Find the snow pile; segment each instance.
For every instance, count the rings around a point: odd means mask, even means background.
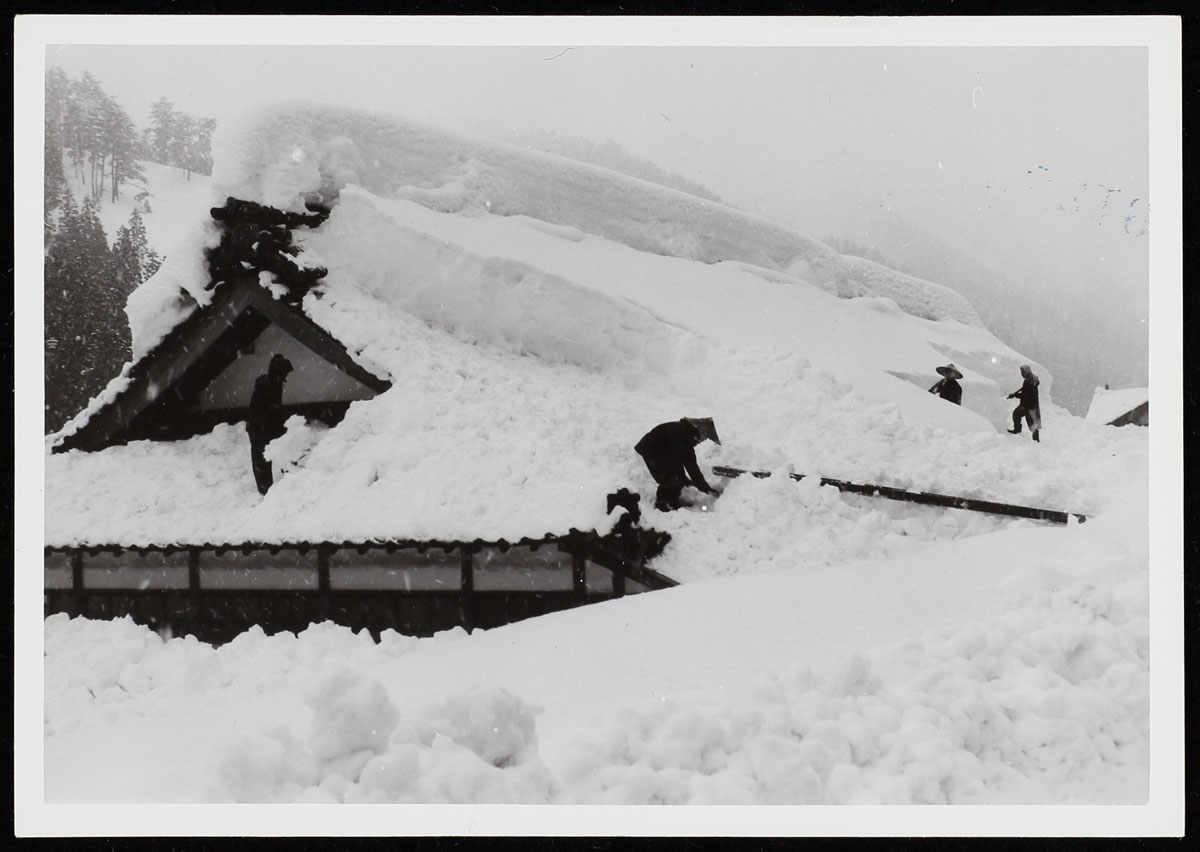
[[[526,217],[584,232],[651,253],[711,263],[734,260],[782,271],[804,269],[811,283],[835,293],[850,286],[856,295],[882,293],[917,315],[926,316],[935,304],[937,317],[978,324],[978,318],[964,299],[936,285],[903,276],[899,284],[876,269],[863,274],[830,248],[764,220],[703,199],[583,163],[506,144],[468,138],[394,117],[324,106],[293,104],[254,114],[219,128],[214,143],[213,199],[218,202],[229,196],[255,200],[283,209],[300,211],[305,198],[314,194],[334,203],[347,185],[356,185],[381,198],[407,199],[443,213],[483,213]],[[144,351],[142,329],[134,325],[135,348]]]
[[[507,802],[548,800],[554,784],[537,756],[533,709],[500,687],[478,687],[429,707],[423,715],[405,719],[380,680],[366,672],[386,657],[414,650],[420,643],[387,631],[380,645],[333,624],[315,625],[298,638],[288,633],[269,638],[255,629],[218,650],[189,638],[166,640],[126,619],[98,622],[59,616],[46,619],[47,736],[67,738],[99,719],[108,725],[146,721],[151,740],[161,712],[180,713],[186,706],[199,707],[219,725],[229,721],[230,708],[286,690],[290,698],[259,717],[246,713],[223,740],[196,746],[190,790],[159,791],[169,801],[322,801]],[[122,781],[118,772],[113,778],[114,790],[139,780]],[[287,685],[298,680],[302,687],[295,692]],[[188,744],[179,743],[180,754],[187,754]]]
[[[393,389],[369,402],[355,404],[339,426],[308,438],[307,452],[279,451],[289,470],[263,500],[252,483],[243,428],[224,426],[187,442],[137,443],[100,452],[55,454],[47,458],[47,542],[56,544],[101,543],[147,544],[406,537],[518,538],[603,524],[603,495],[634,480],[648,497],[653,490],[630,446],[655,423],[683,416],[714,416],[728,443],[708,460],[768,469],[791,462],[800,472],[932,490],[947,471],[964,468],[984,449],[1015,453],[1012,440],[985,430],[1008,419],[1005,380],[1025,359],[977,327],[879,312],[860,299],[842,300],[789,275],[739,263],[708,264],[639,252],[625,245],[519,217],[446,214],[346,187],[326,225],[302,235],[303,246],[331,268],[325,287],[305,298],[303,310],[342,342],[363,366],[392,380]],[[966,374],[963,407],[949,405],[924,392],[948,353]],[[1021,501],[1042,483],[1027,478],[1014,488],[994,489],[995,480],[958,476],[951,487],[989,488],[981,497]],[[101,505],[91,498],[98,488],[125,477],[137,480]],[[1050,443],[1059,414],[1050,402],[1048,377],[1044,413]],[[1046,477],[1076,476],[1058,454]],[[1014,470],[1030,468],[1031,458],[1013,458]],[[843,469],[846,458],[863,459],[858,470]]]
[[[1148,762],[1148,625],[1145,615],[1145,576],[1140,574],[1107,587],[1088,580],[1054,591],[1046,590],[1019,611],[993,621],[954,630],[935,629],[902,646],[847,656],[837,664],[769,674],[753,690],[733,695],[714,693],[627,709],[573,748],[562,783],[581,802],[606,804],[1033,804],[1047,801],[1144,803],[1149,791],[1139,769]]]
[[[404,722],[379,680],[342,668],[313,685],[305,699],[313,714],[309,736],[304,740],[279,726],[265,738],[247,737],[227,751],[217,767],[233,801],[329,803],[333,802],[508,803],[548,801],[552,783],[533,746],[534,726],[529,710],[502,688],[482,689],[444,703],[414,724]]]
[[[869,260],[844,254],[841,259],[852,275],[848,280],[848,292],[838,292],[843,297],[870,297],[887,300],[894,308],[916,316],[932,320],[955,319],[970,325],[982,325],[978,315],[963,297],[948,287],[901,273]]]
[[[384,633],[379,644],[331,623],[269,637],[255,629],[217,650],[188,638],[165,640],[127,621],[98,622],[54,616],[46,620],[47,792],[50,801],[166,801],[673,804],[1138,803],[1148,797],[1148,595],[1146,548],[1117,545],[1137,524],[1137,500],[1096,529],[1010,531],[926,551],[917,558],[735,577],[568,612],[470,636],[454,631],[424,640]],[[130,754],[100,789],[72,769],[127,749]],[[1003,575],[979,560],[984,553],[1027,556]],[[911,600],[878,587],[888,573],[915,585]],[[171,760],[152,757],[182,728],[190,735],[171,744]],[[646,644],[646,635],[669,631],[671,643]],[[877,605],[892,608],[883,619],[867,612]],[[929,593],[932,577],[940,576],[938,599]],[[537,649],[537,662],[513,649]]]
[[[860,559],[898,557],[917,552],[936,541],[968,538],[1001,529],[1037,529],[1041,522],[960,510],[950,510],[839,492],[834,486],[820,486],[816,476],[796,481],[787,476],[790,465],[779,464],[766,480],[743,476],[725,484],[723,495],[705,512],[658,513],[650,507],[645,523],[673,534],[672,544],[655,563],[656,569],[681,580],[799,565],[836,565]],[[1143,436],[1095,426],[1067,415],[1050,421],[1058,433],[1049,454],[1031,440],[999,442],[985,433],[965,434],[909,435],[902,426],[891,435],[877,422],[860,437],[842,432],[790,440],[781,456],[797,460],[796,472],[820,471],[822,475],[843,480],[1004,502],[1036,508],[1051,508],[1094,516],[1130,487],[1146,488],[1147,446]],[[747,462],[745,447],[721,447],[735,464]],[[642,493],[652,493],[652,481],[644,473],[634,478]]]
[[[636,307],[521,260],[474,252],[440,235],[414,229],[409,220],[419,212],[406,203],[389,206],[357,191],[345,195],[329,225],[306,241],[317,245],[329,265],[356,282],[368,295],[470,342],[491,344],[553,363],[571,363],[597,370],[614,371],[625,362],[636,362],[636,368],[668,372],[672,366],[671,346],[681,335]],[[339,321],[331,317],[325,320],[353,339],[376,340],[388,336],[378,323],[365,327],[368,317],[354,316]]]
[[[399,722],[399,713],[387,698],[386,690],[377,682],[344,670],[337,672],[314,685],[306,697],[306,702],[314,712],[310,745],[312,752],[318,757],[326,760],[364,750],[376,753],[383,751],[389,738]]]

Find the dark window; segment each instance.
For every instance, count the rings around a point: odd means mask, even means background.
[[[430,590],[457,591],[462,587],[461,553],[456,549],[448,553],[439,548],[432,548],[420,554],[415,548],[400,549],[390,553],[383,549],[368,549],[361,555],[351,547],[334,552],[330,557],[330,588],[336,590],[348,589],[369,590]]]
[[[237,550],[229,550],[218,556],[214,551],[201,551],[199,563],[201,589],[267,589],[314,590],[318,588],[317,553],[313,548],[302,554],[296,549],[283,549],[274,555],[263,549],[244,554]]]
[[[65,552],[53,552],[45,555],[44,589],[70,589],[73,584],[72,566],[71,562],[72,554]]]
[[[573,587],[572,558],[552,544],[540,546],[536,551],[527,546],[513,546],[502,552],[498,547],[483,548],[474,555],[474,588],[480,591],[570,591]]]
[[[188,585],[188,557],[186,552],[178,552],[168,555],[161,552],[152,551],[143,555],[133,551],[124,551],[118,554],[102,552],[95,555],[83,554],[84,588],[99,589],[156,589],[173,588],[186,589]]]

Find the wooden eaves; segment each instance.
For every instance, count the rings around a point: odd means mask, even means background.
[[[141,439],[175,440],[210,431],[217,423],[244,419],[245,409],[199,412],[189,409],[189,402],[272,323],[326,361],[377,394],[389,389],[390,383],[359,366],[339,342],[292,305],[276,299],[258,281],[256,272],[219,286],[210,305],[196,310],[128,370],[128,385],[73,432],[63,437],[53,448],[54,453],[77,449],[92,451]],[[296,413],[334,423],[342,418],[349,402],[314,402],[285,406],[288,414]]]

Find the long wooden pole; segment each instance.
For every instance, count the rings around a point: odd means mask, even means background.
[[[1081,523],[1088,519],[1083,514],[1036,508],[983,500],[924,492],[915,492],[893,487],[854,483],[840,480],[822,477],[819,483],[836,487],[841,491],[929,505],[933,505],[981,512],[1042,520],[1065,524],[1073,517]],[[733,479],[747,473],[757,478],[768,478],[772,473],[764,471],[748,471],[737,468],[715,465],[712,469],[715,475]],[[807,478],[804,474],[790,473],[790,477],[797,481]]]

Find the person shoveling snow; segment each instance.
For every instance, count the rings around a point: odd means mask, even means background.
[[[681,496],[684,487],[692,485],[707,494],[718,495],[719,491],[709,485],[700,471],[694,447],[706,439],[721,444],[712,418],[681,418],[680,420],[660,424],[649,431],[633,448],[641,455],[651,475],[658,484],[655,507],[661,511],[670,511],[682,507]]]

